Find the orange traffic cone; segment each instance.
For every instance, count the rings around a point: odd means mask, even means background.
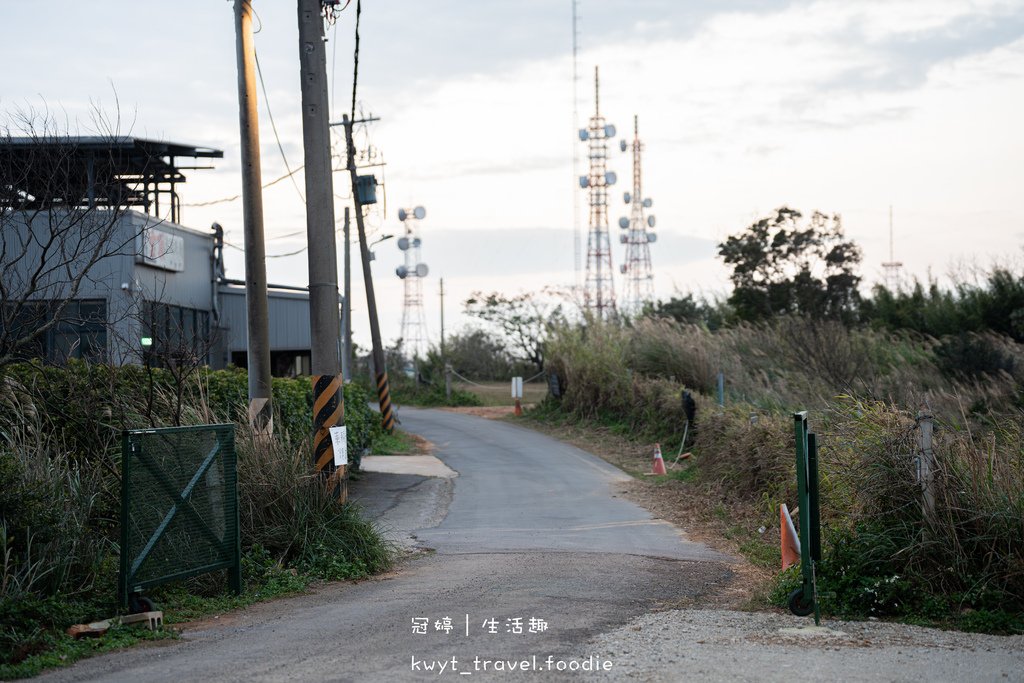
[[[800,540],[787,507],[785,504],[780,504],[780,511],[781,548],[782,566],[782,571],[800,562],[801,555]]]
[[[652,474],[657,475],[665,475],[667,473],[660,447],[660,443],[655,443],[655,452],[652,467]]]

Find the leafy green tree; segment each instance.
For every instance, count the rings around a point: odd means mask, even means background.
[[[428,352],[425,366],[432,377],[443,377],[445,359],[450,363],[455,371],[474,380],[505,380],[514,375],[513,363],[503,344],[483,330],[468,330],[461,333],[451,335],[446,339],[444,360],[438,346],[432,346]]]
[[[732,270],[731,278],[734,289],[728,300],[738,318],[747,321],[759,321],[782,315],[800,315],[851,322],[855,319],[860,298],[857,289],[860,282],[856,269],[861,260],[861,251],[856,244],[845,239],[839,215],[827,215],[816,211],[802,224],[803,215],[797,210],[782,206],[770,216],[757,220],[741,233],[729,237],[717,247],[719,255]]]
[[[862,307],[862,318],[873,325],[893,330],[905,329],[938,338],[970,332],[993,332],[1013,338],[1016,342],[1024,342],[1024,276],[1003,268],[995,268],[988,274],[985,283],[959,282],[949,289],[942,288],[933,280],[926,286],[916,280],[912,287],[891,291],[880,285],[874,288],[872,298],[864,301]]]
[[[723,310],[723,305],[717,302],[695,298],[691,292],[681,296],[674,296],[667,300],[659,300],[645,304],[641,314],[644,317],[671,319],[684,324],[702,324],[711,330],[716,330],[723,326],[727,311]]]
[[[535,293],[524,293],[512,296],[507,296],[499,292],[484,293],[475,291],[464,303],[466,313],[488,324],[498,335],[505,348],[512,357],[532,364],[541,372],[544,368],[545,340],[552,325],[564,320],[561,304],[556,304]]]

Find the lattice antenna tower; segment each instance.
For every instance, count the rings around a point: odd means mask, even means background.
[[[579,0],[572,0],[572,105],[573,127],[574,131],[579,129],[578,100],[579,102],[578,89],[579,77],[578,72],[579,32]],[[577,289],[581,286],[582,266],[581,228],[579,195],[575,190],[572,194],[573,200],[573,236],[574,258],[574,285]],[[572,169],[574,186],[579,172],[579,146],[573,143],[573,165]]]
[[[891,292],[895,292],[899,289],[900,283],[900,273],[903,263],[896,261],[894,247],[893,209],[890,204],[889,211],[889,244],[890,248],[889,261],[882,264],[884,271],[884,276],[886,288]]]
[[[624,231],[620,235],[620,242],[626,245],[625,261],[620,268],[621,272],[625,277],[623,300],[623,307],[626,312],[636,315],[641,312],[645,303],[653,300],[653,272],[651,263],[650,244],[656,241],[657,234],[652,231],[655,225],[655,215],[645,215],[645,209],[652,207],[652,200],[644,196],[642,190],[642,154],[644,147],[638,132],[638,117],[634,115],[634,138],[631,145],[624,139],[620,140],[620,148],[624,152],[631,148],[633,159],[633,192],[625,192],[623,196],[625,203],[631,205],[631,216],[619,218],[619,227]]]
[[[403,223],[404,235],[398,239],[398,248],[404,253],[404,264],[396,267],[396,274],[403,280],[404,288],[401,330],[402,349],[410,359],[423,357],[427,349],[427,330],[423,304],[422,279],[428,275],[428,266],[422,262],[420,252],[422,241],[419,235],[419,221],[425,218],[425,210],[421,205],[411,209],[399,209],[398,218]]]
[[[579,131],[580,140],[587,143],[590,166],[589,174],[579,178],[580,187],[589,190],[589,222],[584,303],[586,310],[595,314],[598,319],[606,319],[614,314],[616,308],[611,247],[608,226],[608,204],[607,197],[608,187],[617,182],[615,173],[607,170],[608,148],[607,141],[615,135],[615,126],[607,123],[600,113],[599,102],[599,72],[595,66],[595,110],[588,127]]]

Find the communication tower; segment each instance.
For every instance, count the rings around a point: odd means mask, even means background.
[[[656,241],[657,234],[653,232],[655,221],[654,215],[645,215],[645,209],[652,207],[652,200],[643,196],[642,189],[641,157],[644,146],[639,137],[638,128],[638,117],[634,115],[634,137],[631,147],[625,139],[620,140],[620,148],[624,152],[631,148],[633,157],[633,190],[623,194],[625,203],[631,205],[631,216],[619,218],[619,226],[623,231],[620,235],[620,242],[626,245],[625,263],[619,268],[625,277],[625,289],[623,297],[624,310],[632,314],[637,314],[642,310],[644,303],[653,299],[653,275],[650,252],[650,244]]]
[[[578,85],[579,81],[578,70],[579,35],[579,24],[578,20],[579,8],[579,0],[572,0],[572,51],[573,55],[572,70],[572,101],[573,131],[579,129],[578,101]],[[578,193],[573,192],[573,237],[574,259],[574,277],[573,286],[577,290],[581,287],[582,264],[580,206]],[[579,173],[579,147],[573,143],[572,174],[573,172],[573,184]]]
[[[595,110],[588,127],[579,131],[580,141],[587,143],[590,166],[589,175],[579,177],[580,188],[588,189],[590,213],[587,250],[586,279],[584,291],[584,305],[587,310],[596,314],[598,319],[606,319],[616,311],[612,258],[608,225],[607,195],[608,187],[616,183],[616,173],[607,170],[608,140],[615,136],[615,127],[601,116],[599,106],[599,83],[598,68],[595,66]]]
[[[903,265],[901,262],[896,261],[894,251],[894,240],[893,217],[892,205],[889,206],[889,236],[890,248],[889,261],[882,264],[885,274],[885,286],[891,292],[895,292],[899,289],[900,283],[900,271]]]
[[[404,235],[398,239],[398,247],[404,254],[404,264],[396,267],[396,273],[404,283],[404,292],[401,331],[401,342],[404,353],[411,359],[419,358],[426,352],[427,332],[423,304],[422,279],[428,275],[428,266],[420,260],[421,239],[419,235],[419,221],[425,217],[425,210],[421,205],[411,209],[399,209],[398,216],[404,227]]]

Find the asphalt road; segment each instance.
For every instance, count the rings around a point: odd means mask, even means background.
[[[614,657],[587,648],[593,636],[620,627],[660,604],[705,592],[730,578],[729,559],[684,538],[677,529],[613,494],[613,485],[626,476],[594,456],[540,434],[508,424],[442,411],[401,410],[403,427],[436,443],[436,456],[459,475],[453,479],[428,479],[411,475],[372,474],[352,488],[371,514],[432,552],[408,562],[388,576],[355,584],[334,584],[309,595],[263,604],[197,625],[169,644],[133,649],[85,661],[42,677],[47,681],[160,681],[205,680],[242,681],[310,680],[371,681],[452,679],[517,680],[527,677],[549,680],[603,678],[602,674],[569,671],[614,665]],[[494,674],[495,667],[512,668],[516,671]],[[413,632],[425,619],[425,633]]]

